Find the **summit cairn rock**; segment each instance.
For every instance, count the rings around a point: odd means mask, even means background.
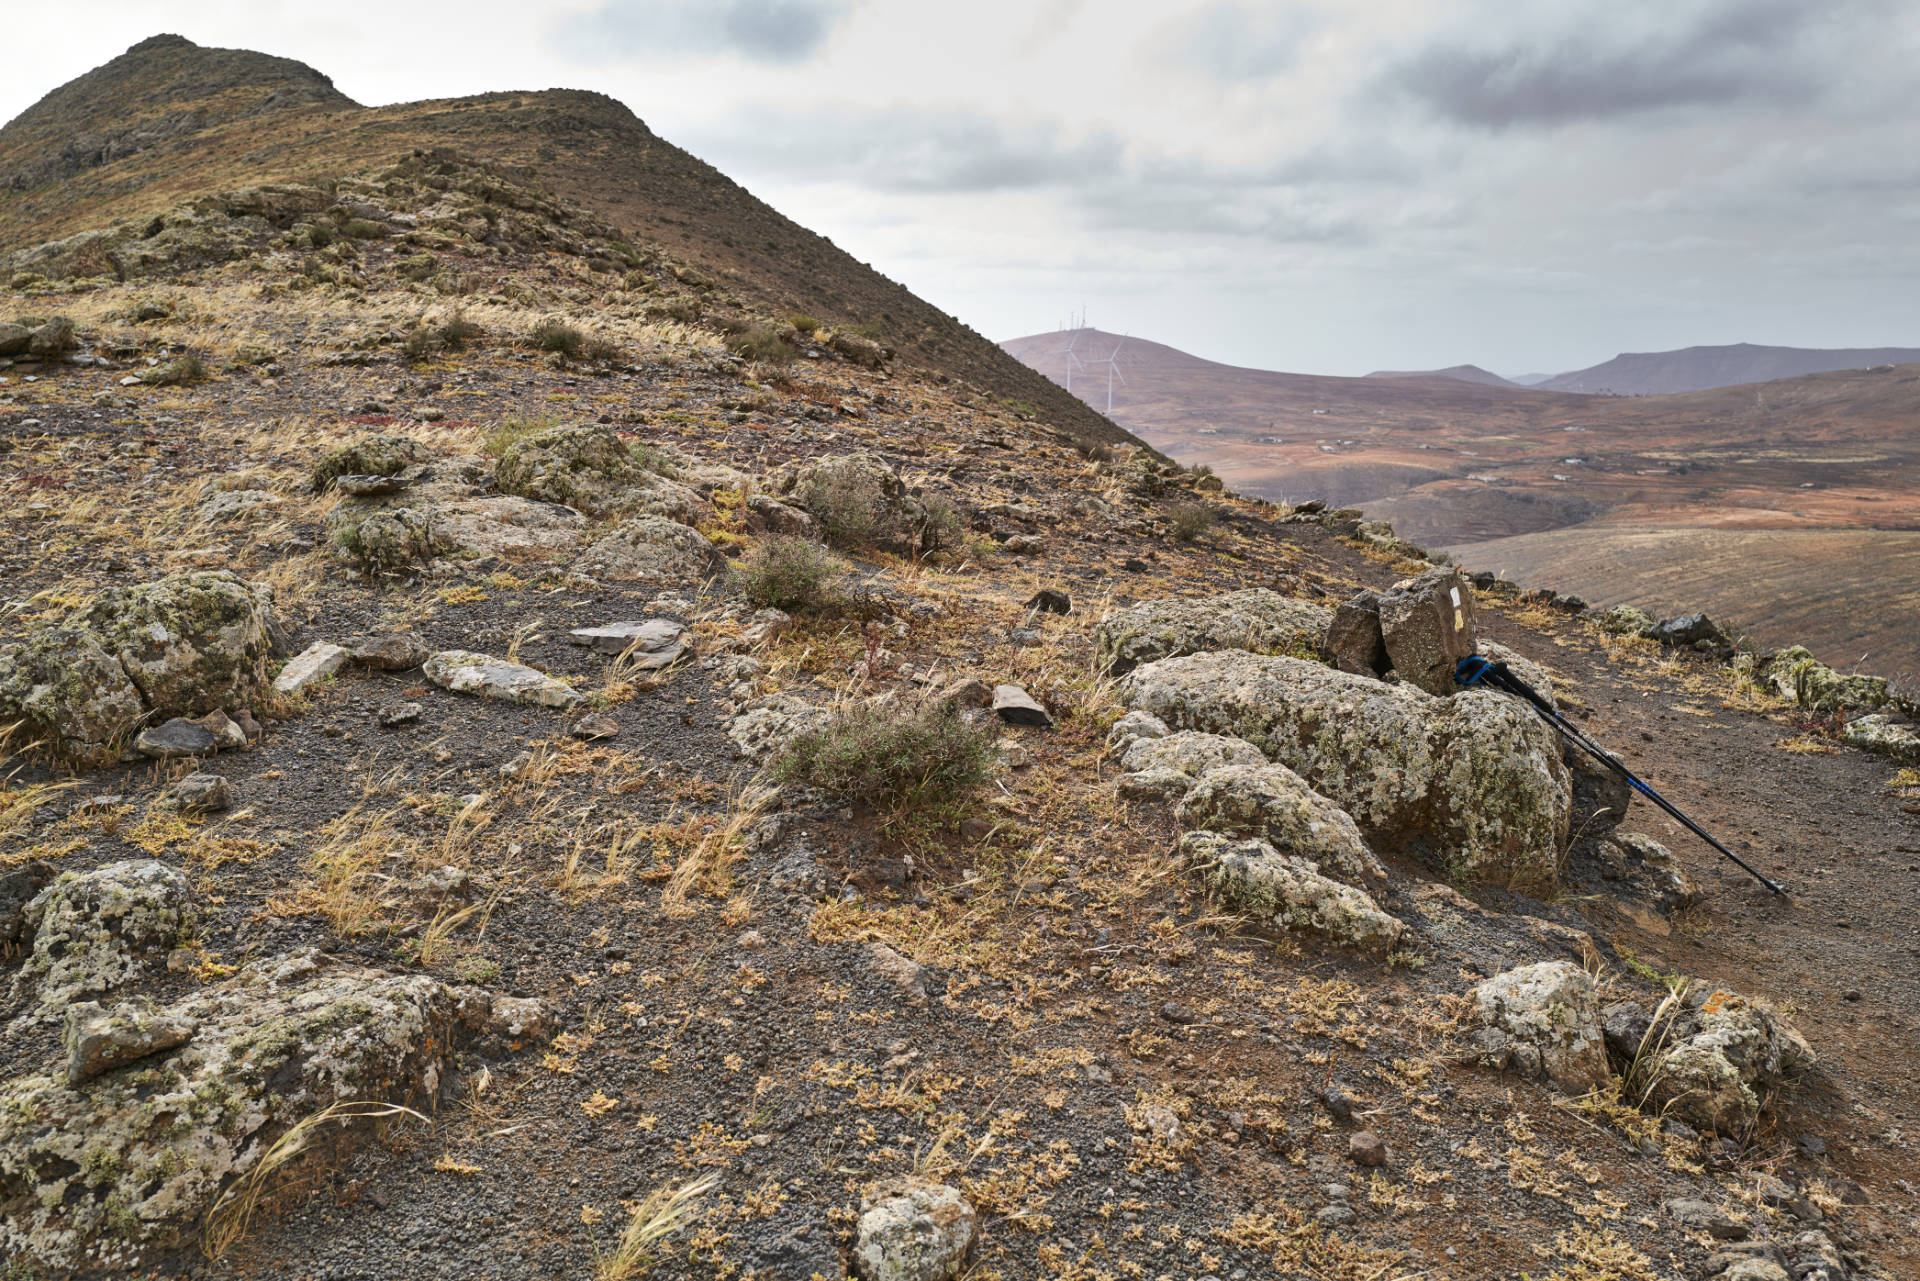
[[[1326,635],[1325,645],[1338,669],[1354,674],[1380,676],[1390,667],[1382,632],[1379,596],[1370,590],[1362,590],[1336,608]]]
[[[1405,680],[1433,695],[1448,696],[1455,690],[1454,669],[1458,661],[1477,653],[1472,589],[1455,570],[1442,567],[1397,583],[1378,597],[1380,629],[1385,651],[1394,671]]]

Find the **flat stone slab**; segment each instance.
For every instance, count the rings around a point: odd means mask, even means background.
[[[214,734],[201,724],[185,718],[174,718],[158,726],[142,730],[135,739],[134,746],[140,753],[154,759],[172,759],[208,755],[217,750],[219,743]]]
[[[320,680],[335,674],[348,662],[351,653],[344,647],[326,642],[315,642],[290,661],[274,681],[272,687],[275,692],[285,694],[297,693]]]
[[[350,649],[352,660],[361,666],[376,670],[406,670],[421,665],[431,652],[413,637],[399,633],[385,633],[356,642]]]
[[[581,702],[581,695],[566,684],[525,665],[470,651],[450,650],[434,654],[424,663],[424,672],[430,682],[449,690],[504,701],[558,708],[570,708]]]
[[[1053,719],[1044,707],[1020,687],[1009,684],[996,685],[993,694],[992,709],[1004,721],[1011,724],[1032,725],[1045,727],[1053,725]]]
[[[569,631],[568,638],[572,644],[590,647],[600,653],[616,655],[630,654],[630,663],[642,670],[662,669],[688,652],[687,629],[677,622],[665,619],[650,619],[642,621],[630,621]]]

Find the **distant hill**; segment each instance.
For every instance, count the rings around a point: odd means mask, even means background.
[[[1696,346],[1669,352],[1627,353],[1590,368],[1554,376],[1537,384],[1542,390],[1629,395],[1663,395],[1775,380],[1817,373],[1920,362],[1920,348],[1814,349],[1737,344],[1726,346]]]
[[[1377,379],[1446,378],[1485,385],[1507,387],[1520,385],[1474,365],[1466,364],[1436,370],[1422,371],[1375,371],[1364,376]]]
[[[1516,385],[1524,387],[1536,387],[1551,380],[1555,375],[1543,373],[1530,373],[1517,376],[1509,380]]]

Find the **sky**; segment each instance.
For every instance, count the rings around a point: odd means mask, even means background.
[[[339,7],[275,0],[75,0],[10,13],[0,119],[157,32],[299,58],[367,105],[506,89],[589,88],[620,98],[659,135],[709,161],[764,200],[999,340],[1086,321],[1236,364],[1333,375],[1475,363],[1507,375],[1580,369],[1622,352],[1745,341],[1805,347],[1920,345],[1920,7],[1909,0],[1269,0],[969,0],[470,0]]]

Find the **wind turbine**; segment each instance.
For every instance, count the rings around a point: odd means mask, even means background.
[[[1112,352],[1104,361],[1108,367],[1107,398],[1106,413],[1110,417],[1113,403],[1113,381],[1117,376],[1123,388],[1127,386],[1124,376],[1119,372],[1116,360],[1119,351],[1130,334],[1128,333],[1116,345]]]
[[[1067,361],[1065,387],[1066,391],[1071,392],[1071,377],[1076,365],[1084,374],[1085,366],[1079,359],[1074,350],[1081,332],[1076,329],[1068,347],[1061,352],[1051,354],[1056,355],[1064,355]]]

